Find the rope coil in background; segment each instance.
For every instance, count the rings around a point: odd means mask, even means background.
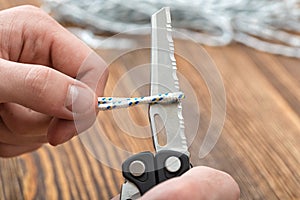
[[[104,39],[94,34],[98,33],[109,32],[118,33],[130,30],[149,27],[151,15],[162,7],[167,6],[171,7],[172,20],[172,24],[175,30],[186,33],[199,43],[212,46],[219,46],[226,45],[234,41],[238,42],[259,50],[274,54],[300,58],[300,37],[296,34],[300,32],[300,0],[208,0],[191,1],[175,0],[169,0],[165,1],[155,0],[132,0],[128,1],[116,0],[87,0],[83,1],[75,0],[44,0],[43,8],[52,14],[58,21],[72,23],[89,29],[72,29],[73,32],[94,48],[101,48],[101,42]],[[119,48],[114,43],[111,46],[103,48]],[[137,32],[134,34],[148,34],[143,32]],[[122,45],[121,48],[127,48]],[[127,45],[131,45],[128,41]]]

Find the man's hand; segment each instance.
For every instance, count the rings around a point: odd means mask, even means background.
[[[240,191],[238,186],[234,179],[229,175],[221,171],[206,167],[201,166],[192,168],[180,177],[173,178],[162,183],[158,185],[153,188],[140,198],[140,200],[238,200],[240,195]],[[120,196],[117,196],[111,200],[118,200]]]
[[[38,148],[44,143],[48,142],[53,145],[60,144],[70,139],[76,134],[89,127],[93,122],[95,114],[96,96],[102,95],[107,77],[106,63],[87,46],[61,26],[45,12],[33,6],[21,6],[0,12],[0,155],[5,157],[18,155]],[[79,127],[74,125],[74,116],[81,122]]]
[[[181,199],[190,200],[239,200],[240,191],[238,186],[234,179],[229,175],[221,171],[206,167],[194,167],[188,171],[180,177],[169,180],[160,184],[152,189],[144,195],[141,199],[144,200],[183,200]]]

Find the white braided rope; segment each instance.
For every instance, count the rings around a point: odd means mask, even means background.
[[[226,45],[234,41],[236,41],[259,50],[271,53],[300,58],[299,45],[300,47],[300,37],[296,34],[300,32],[300,0],[203,0],[196,1],[170,0],[163,1],[159,0],[132,0],[128,1],[120,0],[87,0],[83,1],[75,0],[44,0],[44,8],[51,12],[60,22],[69,22],[90,28],[96,33],[109,32],[117,33],[134,29],[149,27],[150,18],[153,13],[162,7],[167,6],[171,7],[172,19],[172,24],[175,30],[182,31],[189,34],[194,40],[200,43],[213,46]],[[94,47],[101,47],[95,43],[103,41],[90,33],[84,35],[83,39],[90,45]],[[147,34],[142,32],[137,32],[134,34]],[[117,47],[114,44],[110,48]]]
[[[167,104],[176,103],[180,101],[185,98],[184,94],[181,92],[175,92],[173,93],[168,93],[155,95],[143,97],[126,98],[112,97],[98,97],[98,109],[101,110],[108,110],[122,108],[126,108],[140,104]]]

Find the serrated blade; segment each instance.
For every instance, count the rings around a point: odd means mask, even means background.
[[[152,15],[151,24],[152,22],[152,38],[151,61],[151,95],[161,94],[171,92],[179,92],[179,84],[176,72],[177,69],[176,64],[176,60],[174,54],[174,44],[172,38],[171,19],[170,10],[167,6]],[[161,150],[172,150],[181,152],[189,156],[189,154],[186,139],[184,132],[184,122],[182,114],[182,107],[180,101],[179,103],[163,105],[155,104],[150,106],[149,112],[154,145],[157,152]],[[155,116],[158,114],[164,123],[167,141],[165,146],[159,146],[157,131],[158,132],[155,121]]]

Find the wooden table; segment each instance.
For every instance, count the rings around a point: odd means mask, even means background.
[[[204,47],[209,55],[216,64],[224,83],[226,94],[226,118],[222,134],[213,150],[204,158],[200,159],[198,155],[200,145],[210,122],[211,112],[211,102],[208,88],[203,79],[188,61],[177,55],[179,72],[189,80],[200,107],[200,126],[196,136],[190,143],[191,159],[194,165],[207,165],[227,172],[233,176],[241,188],[241,199],[259,199],[276,200],[300,199],[300,77],[300,60],[259,52],[239,44],[232,44],[225,47]],[[121,118],[121,122],[117,122],[112,111],[101,113],[98,117],[98,125],[91,128],[86,135],[89,142],[101,161],[90,154],[83,141],[78,138],[74,138],[68,143],[55,147],[45,145],[36,152],[26,154],[16,158],[0,159],[0,199],[109,199],[119,193],[123,180],[120,170],[114,169],[127,156],[126,152],[119,152],[116,147],[132,152],[137,152],[147,150],[153,150],[152,143],[149,137],[150,131],[146,114],[147,107],[140,107],[129,109],[131,118]],[[149,62],[150,54],[149,49],[139,51],[131,52],[122,56],[110,64],[110,77],[106,88],[105,95],[110,95],[118,79],[133,66]],[[199,53],[194,45],[177,40],[175,44],[176,48],[184,48],[193,57],[197,59]],[[147,138],[136,138],[125,133],[137,131],[130,126],[132,122],[145,127],[140,136]],[[2,9],[21,4],[20,1],[10,1],[0,0],[0,8]],[[134,84],[130,81],[120,89],[125,93]],[[108,141],[92,138],[101,129],[102,136]],[[101,56],[105,57],[115,52],[104,50],[98,52]],[[24,2],[39,5],[38,1],[29,0]],[[127,127],[127,132],[121,129]],[[191,112],[197,116],[198,112]]]

